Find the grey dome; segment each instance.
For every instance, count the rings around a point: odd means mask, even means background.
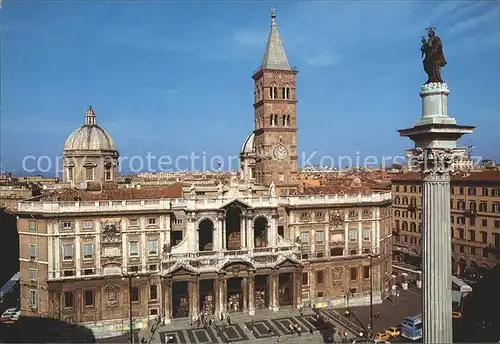
[[[73,131],[65,141],[63,149],[64,151],[87,150],[116,151],[116,145],[110,134],[96,124],[95,114],[91,106],[90,106],[86,113],[85,120],[85,124]]]
[[[241,154],[244,153],[253,153],[254,151],[254,140],[255,134],[252,132],[247,138],[244,143],[241,149]]]

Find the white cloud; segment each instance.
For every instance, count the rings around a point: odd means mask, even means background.
[[[309,65],[315,67],[328,67],[333,66],[338,64],[342,61],[342,57],[340,54],[336,53],[321,53],[319,54],[314,56],[306,57],[305,61]]]
[[[257,48],[262,49],[265,44],[267,36],[267,32],[247,29],[237,32],[233,35],[233,39],[238,43],[245,46],[252,48]]]
[[[471,31],[491,21],[498,20],[498,12],[494,11],[488,11],[475,16],[474,16],[462,21],[460,21],[451,26],[447,31],[448,34],[453,36],[461,34],[467,32]]]

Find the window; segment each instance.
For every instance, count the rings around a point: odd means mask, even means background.
[[[105,180],[108,181],[112,181],[112,171],[110,166],[107,166],[105,170]]]
[[[465,217],[460,216],[462,217],[457,217],[457,224],[461,225],[465,225]]]
[[[487,212],[487,203],[483,202],[480,202],[479,205],[479,211],[482,212]]]
[[[471,201],[469,206],[469,210],[472,211],[476,211],[477,208],[476,203],[475,201]]]
[[[63,221],[61,224],[61,228],[64,229],[72,229],[73,227],[73,226],[72,222],[67,221]]]
[[[324,276],[323,271],[317,271],[316,274],[316,283],[319,284],[323,284],[324,282]]]
[[[357,268],[355,267],[351,267],[350,272],[350,277],[351,281],[356,281],[357,279]]]
[[[473,196],[477,195],[476,194],[476,189],[474,188],[469,188],[468,191],[468,195]]]
[[[32,281],[36,281],[37,279],[37,270],[35,269],[29,269],[29,280]]]
[[[487,243],[487,237],[488,233],[486,232],[481,232],[481,242],[483,243]]]
[[[351,229],[353,230],[349,230],[349,241],[352,242],[357,242],[357,237],[358,231],[355,229]]]
[[[470,255],[475,256],[476,254],[476,248],[474,247],[470,247]]]
[[[483,188],[482,191],[482,196],[486,196],[487,197],[489,193],[488,194],[488,189],[487,188]]]
[[[500,220],[495,220],[494,223],[495,228],[500,228]]]
[[[29,221],[28,228],[31,231],[36,231],[36,221]]]
[[[464,187],[460,187],[459,190],[459,194],[462,195],[464,194]]]
[[[492,209],[491,211],[495,213],[500,213],[500,203],[495,203],[493,204],[492,205]]]
[[[84,243],[83,246],[83,256],[84,260],[89,260],[93,259],[93,243]]]
[[[64,244],[66,245],[62,245],[63,251],[63,261],[72,261],[73,259],[73,245],[71,244]]]
[[[138,226],[138,219],[130,219],[129,221],[129,225],[130,227],[134,227]]]
[[[86,181],[93,181],[94,179],[94,168],[92,167],[87,167],[86,170]]]
[[[366,279],[370,278],[370,266],[365,266],[364,265],[363,270],[364,279]]]
[[[290,99],[290,88],[287,86],[285,86],[282,90],[282,98],[285,99]]]
[[[82,227],[84,230],[93,229],[93,221],[83,221],[82,223]]]
[[[372,230],[365,228],[362,230],[363,240],[364,242],[369,241],[370,241],[370,231]]]
[[[138,256],[139,254],[138,245],[138,241],[132,241],[130,242],[129,243],[129,254],[131,257],[134,256]]]
[[[318,233],[317,231],[315,235],[316,237],[316,243],[320,245],[322,245],[324,242],[324,232],[322,231],[318,231]]]
[[[488,220],[486,219],[482,219],[482,225],[483,227],[487,227],[488,225]]]
[[[72,291],[65,291],[63,295],[64,297],[64,307],[67,308],[72,308],[74,304],[74,295]]]
[[[150,300],[156,300],[158,299],[157,286],[158,285],[150,285]]]
[[[84,293],[84,304],[86,307],[90,307],[94,306],[94,294],[93,290],[86,290]]]
[[[276,99],[278,94],[278,90],[276,86],[272,85],[269,90],[271,92],[269,92],[271,100],[272,99]]]
[[[316,212],[318,213],[315,213],[315,219],[318,220],[324,220],[324,213],[320,212]]]
[[[68,181],[73,181],[74,179],[74,172],[73,167],[68,167],[67,169],[68,177]]]
[[[29,244],[29,259],[31,260],[35,260],[37,257],[37,245],[35,244]]]
[[[157,218],[149,218],[148,221],[148,225],[151,226],[155,226],[157,222],[156,219]]]
[[[148,240],[148,254],[151,255],[157,255],[158,253],[158,241],[155,239],[152,239]]]
[[[469,230],[469,233],[470,241],[474,242],[475,241],[476,241],[475,235],[475,231],[473,230]]]
[[[38,303],[37,294],[37,290],[35,289],[30,289],[29,296],[29,303],[30,307],[35,308],[37,307]]]
[[[305,271],[302,275],[302,283],[303,285],[307,285],[309,284],[308,277],[308,273],[306,272]]]
[[[301,232],[300,235],[300,239],[302,244],[308,245],[309,243],[309,233],[307,232]]]
[[[136,286],[134,286],[130,288],[131,294],[130,296],[131,302],[139,302],[139,288]]]

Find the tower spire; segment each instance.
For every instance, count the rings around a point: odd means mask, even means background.
[[[264,69],[291,70],[290,66],[281,41],[276,20],[276,11],[273,7],[271,10],[271,26],[269,35],[267,41],[265,52],[262,61],[261,68]]]
[[[96,125],[96,116],[94,111],[91,105],[89,105],[87,112],[86,110],[85,119],[85,125]]]

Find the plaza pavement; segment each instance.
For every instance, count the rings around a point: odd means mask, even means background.
[[[328,337],[332,337],[334,342],[339,342],[338,331],[338,325],[330,323],[317,324],[314,313],[311,309],[304,309],[303,315],[299,314],[298,309],[286,308],[276,312],[265,310],[259,310],[254,317],[241,313],[231,313],[231,326],[222,326],[221,320],[216,320],[216,326],[204,328],[191,326],[186,319],[175,319],[173,323],[165,325],[152,332],[152,326],[140,331],[135,336],[135,343],[139,344],[141,338],[145,338],[146,342],[152,344],[167,343],[167,339],[172,335],[175,339],[169,343],[191,343],[195,344],[228,343],[244,343],[269,344],[276,343],[279,336],[279,343],[300,344],[305,343],[316,344],[328,342]],[[102,343],[111,343],[128,342],[127,335],[98,341]],[[302,329],[301,336],[289,333],[289,323],[300,325]],[[348,338],[352,339],[354,335],[349,333]],[[251,324],[253,318],[253,331]],[[310,328],[313,332],[309,333]]]

